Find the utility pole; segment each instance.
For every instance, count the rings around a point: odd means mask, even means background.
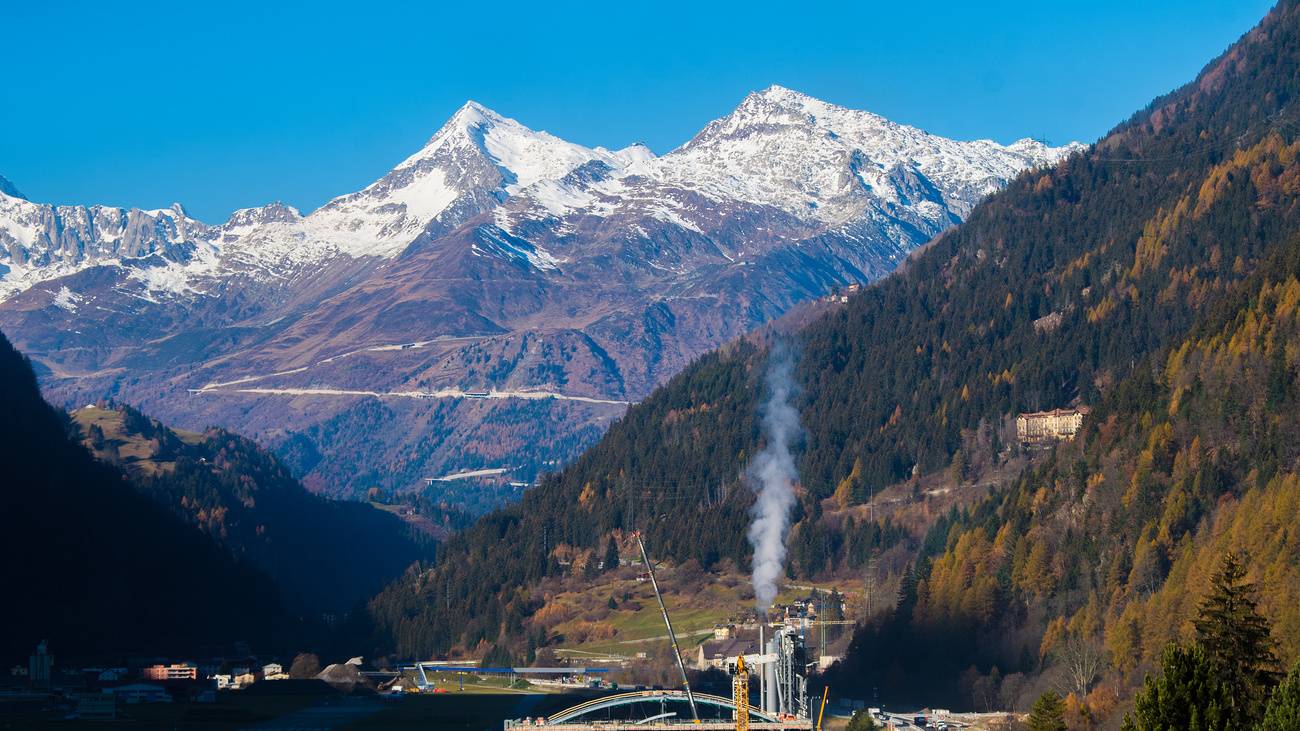
[[[698,723],[699,718],[694,696],[691,689],[677,640],[662,595],[658,586],[653,566],[648,557],[640,532],[635,532],[635,536],[655,594],[659,604],[671,644],[673,655],[680,672],[684,688],[692,714],[693,720]]]

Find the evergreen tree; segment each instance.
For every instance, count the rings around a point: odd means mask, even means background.
[[[1055,691],[1046,691],[1038,697],[1031,710],[1028,720],[1029,731],[1067,731],[1067,726],[1064,719],[1065,706],[1061,697]]]
[[[845,728],[845,731],[875,731],[880,728],[868,712],[859,710],[861,711],[855,711]]]
[[[965,481],[969,467],[965,452],[960,448],[953,454],[950,465],[950,478],[954,483],[959,484]]]
[[[1300,728],[1300,663],[1297,663],[1283,682],[1273,691],[1262,721],[1255,731],[1293,731]]]
[[[1210,592],[1201,605],[1195,624],[1198,644],[1205,650],[1206,657],[1230,691],[1230,706],[1252,718],[1258,718],[1270,689],[1277,681],[1275,654],[1268,620],[1259,613],[1254,596],[1255,586],[1245,580],[1245,568],[1239,556],[1228,552],[1212,581]]]
[[[481,667],[511,667],[515,665],[514,660],[508,648],[500,644],[493,644],[486,652],[481,661]]]
[[[1227,684],[1223,682],[1201,646],[1195,645],[1189,648],[1172,645],[1166,648],[1159,673],[1146,676],[1144,685],[1135,698],[1133,711],[1124,718],[1123,731],[1168,731],[1174,729],[1190,731],[1225,731],[1248,726],[1249,722],[1233,716],[1231,692]]]
[[[616,570],[619,566],[619,556],[618,547],[612,535],[608,538],[605,550],[603,568],[606,571]]]

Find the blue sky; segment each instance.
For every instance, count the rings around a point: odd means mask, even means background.
[[[730,111],[747,92],[777,83],[847,107],[863,108],[946,136],[1010,141],[1023,136],[1092,141],[1154,97],[1180,85],[1259,20],[1272,4],[1261,0],[963,2],[749,3],[409,3],[130,3],[128,10],[105,3],[26,3],[4,8],[6,72],[0,85],[0,171],[35,201],[157,207],[180,201],[199,219],[219,223],[234,209],[281,200],[309,211],[334,196],[361,188],[415,150],[464,102],[472,98],[526,124],[583,144],[619,147],[641,140],[661,154],[689,139],[705,123]]]

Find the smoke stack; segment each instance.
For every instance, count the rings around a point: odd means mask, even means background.
[[[764,449],[752,460],[746,471],[746,478],[758,497],[752,509],[752,520],[747,536],[753,547],[752,579],[758,610],[765,614],[777,595],[777,582],[783,571],[786,554],[785,540],[789,527],[791,510],[795,503],[794,483],[798,479],[791,447],[802,435],[798,414],[791,401],[796,389],[793,377],[793,355],[783,341],[777,340],[770,350],[765,381],[767,397],[761,408],[761,422],[766,441]]]

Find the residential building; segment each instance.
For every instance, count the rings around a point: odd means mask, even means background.
[[[194,680],[198,678],[198,668],[188,664],[179,664],[163,665],[159,664],[144,668],[142,675],[146,679],[159,681],[178,680]]]
[[[696,661],[696,668],[700,670],[706,670],[712,667],[725,670],[729,663],[733,662],[737,656],[754,654],[758,653],[757,637],[746,639],[733,636],[722,640],[707,641],[699,646]]]
[[[267,664],[262,667],[262,673],[264,678],[271,678],[271,676],[279,675],[285,673],[281,664],[272,662]]]
[[[1024,413],[1018,415],[1016,422],[1018,440],[1025,446],[1038,446],[1072,438],[1079,430],[1088,411],[1085,406],[1071,409],[1057,409],[1049,411]]]

